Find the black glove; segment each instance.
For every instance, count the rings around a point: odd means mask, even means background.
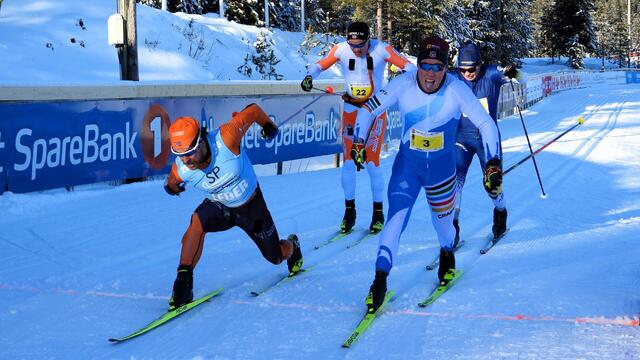
[[[355,139],[350,152],[351,157],[355,164],[358,171],[364,168],[364,164],[366,160],[366,151],[365,147],[364,140],[360,139]]]
[[[484,186],[486,191],[491,195],[495,196],[499,195],[502,191],[502,165],[500,159],[494,158],[487,162],[484,174]]]
[[[177,187],[178,190],[176,191],[170,187],[168,183],[165,183],[164,185],[164,189],[167,194],[176,196],[180,194],[181,192],[185,191],[185,184],[183,183],[178,184]]]
[[[277,135],[279,131],[276,125],[271,122],[267,122],[262,128],[261,133],[261,137],[266,140],[269,140],[273,138]]]
[[[518,72],[517,68],[513,65],[507,65],[509,66],[505,67],[504,72],[505,76],[506,76],[511,79],[516,78]]]
[[[302,81],[301,84],[302,91],[303,90],[307,92],[311,91],[313,87],[312,78],[312,76],[310,75],[306,75]]]

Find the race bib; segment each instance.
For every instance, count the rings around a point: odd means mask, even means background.
[[[489,112],[488,100],[485,96],[485,98],[480,98],[479,100],[485,110],[486,110],[488,114]]]
[[[411,129],[410,145],[410,149],[425,152],[433,152],[438,151],[443,149],[444,145],[444,132],[422,132],[415,129]]]
[[[488,99],[486,97],[484,98],[480,98],[478,99],[487,113],[489,113]],[[462,113],[462,115],[468,118],[468,116],[464,113]]]
[[[351,94],[351,96],[358,99],[367,98],[370,96],[371,89],[371,85],[367,84],[350,84]]]

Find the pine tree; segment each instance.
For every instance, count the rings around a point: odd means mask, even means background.
[[[593,52],[595,49],[595,33],[592,21],[592,14],[594,10],[593,0],[565,0],[561,1],[556,1],[553,10],[555,21],[555,36],[560,55],[564,55],[569,56],[569,63],[573,66],[580,64],[582,60],[577,58],[584,55],[584,52]]]
[[[264,26],[264,22],[257,11],[259,7],[258,0],[226,0],[225,16],[229,21],[233,21],[247,25]]]
[[[518,59],[527,56],[532,46],[532,39],[533,25],[529,15],[531,0],[476,0],[470,2],[467,9],[467,14],[470,33],[466,38],[475,42],[480,46],[484,61],[488,63],[495,63],[504,65],[518,63]]]

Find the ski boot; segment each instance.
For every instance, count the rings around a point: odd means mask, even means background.
[[[382,304],[384,300],[386,294],[387,288],[387,279],[388,273],[381,270],[376,270],[374,281],[370,287],[370,290],[365,300],[365,304],[367,305],[367,312],[371,314],[375,313]]]
[[[497,208],[494,208],[493,217],[493,222],[492,231],[495,240],[501,236],[505,233],[507,229],[506,225],[507,217],[507,212],[506,208],[502,210],[498,210]]]
[[[292,243],[293,247],[293,251],[291,256],[287,260],[288,269],[290,273],[289,276],[293,276],[300,271],[302,266],[303,260],[300,247],[299,241],[297,235],[292,234],[288,236],[288,240]]]
[[[180,265],[177,270],[176,280],[174,282],[172,295],[169,301],[169,310],[173,310],[191,302],[193,299],[193,267],[189,265]]]
[[[340,227],[342,233],[347,233],[351,231],[355,223],[356,216],[355,203],[355,199],[351,200],[345,200],[345,213]]]
[[[373,234],[379,233],[382,229],[384,224],[383,202],[373,202],[373,211],[372,220],[370,226],[370,233]]]
[[[460,238],[459,234],[460,234],[459,222],[457,218],[454,218],[453,221],[453,225],[455,229],[455,236],[453,246],[454,250],[458,245]]]
[[[439,281],[441,286],[447,285],[450,280],[454,278],[455,272],[455,258],[453,250],[447,250],[441,247],[440,252],[440,260],[438,274]]]

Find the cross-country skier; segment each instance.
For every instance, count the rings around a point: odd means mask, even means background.
[[[468,85],[497,125],[497,107],[501,86],[517,76],[517,70],[515,66],[510,65],[504,68],[489,64],[483,64],[481,60],[480,51],[477,45],[473,43],[468,43],[460,48],[458,58],[458,68],[451,73]],[[485,171],[486,165],[484,149],[479,130],[464,113],[459,123],[456,140],[457,164],[457,180],[458,192],[453,223],[456,230],[456,237],[455,244],[457,245],[459,238],[459,216],[462,197],[462,192],[467,172],[475,154],[477,153],[483,173]],[[503,192],[501,187],[493,192],[488,192],[489,197],[493,200],[494,205],[492,230],[494,238],[498,238],[506,231],[507,211]],[[500,147],[499,155],[502,160],[502,148]]]
[[[431,219],[440,243],[440,264],[438,275],[441,285],[445,285],[454,277],[455,261],[453,246],[456,231],[452,224],[456,192],[456,162],[455,139],[459,118],[463,112],[479,129],[486,151],[487,169],[485,175],[485,186],[488,191],[494,191],[501,186],[501,161],[499,157],[499,144],[498,131],[494,122],[468,87],[453,76],[446,76],[449,45],[438,36],[430,36],[421,42],[417,56],[418,70],[410,71],[398,76],[366,102],[358,112],[355,139],[351,150],[354,161],[359,164],[367,160],[363,140],[367,137],[372,119],[394,103],[398,103],[404,125],[400,148],[393,165],[388,187],[389,219],[380,236],[375,271],[375,277],[366,301],[370,313],[375,312],[381,304],[386,293],[387,277],[396,259],[400,236],[407,225],[412,208],[420,191],[424,189],[431,211]]]
[[[383,202],[384,181],[382,172],[379,166],[379,157],[386,126],[386,112],[381,112],[376,119],[366,145],[367,159],[366,163],[355,165],[350,156],[350,151],[353,140],[353,132],[358,108],[377,90],[383,87],[385,63],[391,63],[402,69],[416,69],[414,65],[401,55],[391,46],[382,41],[369,38],[369,26],[363,22],[355,22],[349,25],[347,32],[347,40],[336,45],[331,49],[327,57],[310,66],[301,86],[304,91],[311,91],[313,87],[312,79],[337,62],[340,63],[346,86],[346,93],[343,97],[344,103],[342,131],[344,164],[341,181],[345,196],[345,213],[340,228],[343,233],[350,232],[355,223],[356,217],[355,201],[356,171],[366,167],[370,177],[373,202],[373,213],[370,228],[370,233],[378,233],[384,225]]]
[[[250,160],[240,146],[242,137],[255,121],[262,127],[261,136],[267,140],[277,136],[278,129],[263,110],[257,104],[251,104],[226,123],[210,133],[192,117],[179,117],[169,128],[171,151],[177,156],[165,184],[165,190],[171,195],[178,195],[185,190],[187,184],[206,193],[206,198],[195,210],[191,217],[190,224],[182,238],[182,249],[172,296],[169,302],[171,310],[193,301],[193,271],[202,254],[205,233],[224,231],[236,226],[245,231],[258,247],[265,259],[274,264],[280,264],[285,258],[291,275],[297,273],[302,265],[302,256],[297,236],[293,234],[286,240],[280,240],[270,213],[265,202]]]

